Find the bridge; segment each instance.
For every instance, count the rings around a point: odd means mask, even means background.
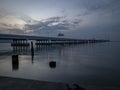
[[[0,40],[11,40],[11,46],[14,46],[12,47],[17,46],[29,46],[29,42],[27,41],[32,40],[36,41],[35,42],[36,47],[37,46],[42,45],[51,45],[55,44],[56,45],[57,44],[58,45],[73,44],[82,44],[97,43],[104,42],[108,42],[111,40],[97,39],[78,39],[64,38],[52,37],[48,37],[34,36],[21,35],[17,35],[5,34],[0,34]]]

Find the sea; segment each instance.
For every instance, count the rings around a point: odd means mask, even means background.
[[[13,48],[10,43],[0,43],[0,76],[4,76],[11,77],[29,79],[45,81],[52,82],[56,82],[71,83],[69,84],[75,83],[83,85],[105,86],[120,86],[120,42],[106,42],[102,43],[85,44],[73,45],[54,45],[42,46],[36,47],[34,44],[34,55],[31,54],[31,48],[29,47],[25,50],[26,49],[21,50],[20,48],[17,50],[13,50]],[[16,56],[14,55],[18,55],[18,60],[16,61],[13,60],[13,56]]]

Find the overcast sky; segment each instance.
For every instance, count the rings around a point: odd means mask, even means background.
[[[109,38],[113,40],[119,40],[120,38],[120,0],[0,0],[0,33],[8,34],[24,34],[29,35],[48,36],[57,36],[58,33],[63,33],[66,35],[63,37],[78,38]]]

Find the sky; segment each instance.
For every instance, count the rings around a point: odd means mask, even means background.
[[[45,36],[50,36],[57,37],[58,33],[63,33],[65,37],[70,38],[89,39],[93,38],[100,39],[104,39],[119,40],[120,38],[120,0],[0,0],[0,34],[13,34],[26,35]]]

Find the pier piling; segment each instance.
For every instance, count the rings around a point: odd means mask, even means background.
[[[33,42],[31,42],[31,54],[32,58],[34,55],[34,51]]]

